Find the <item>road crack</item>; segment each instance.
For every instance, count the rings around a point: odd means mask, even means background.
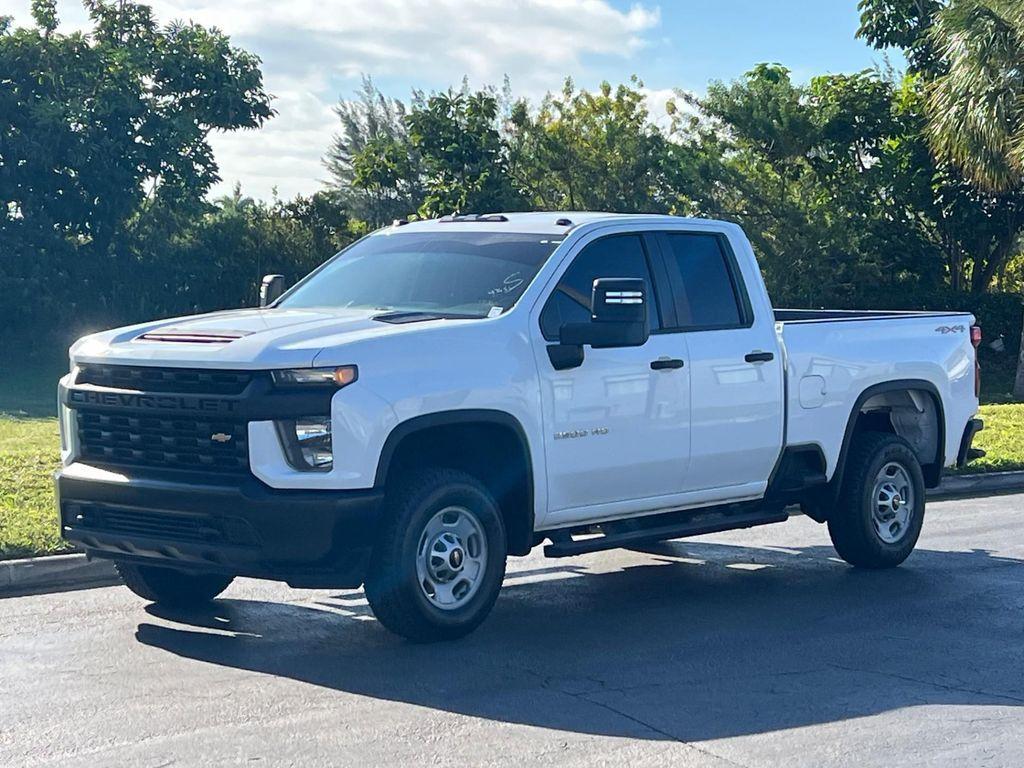
[[[1007,694],[1002,694],[989,691],[961,686],[948,685],[934,681],[921,679],[886,671],[873,669],[866,669],[834,663],[828,663],[828,666],[842,671],[876,675],[932,687],[951,692],[965,693],[999,699],[1018,704],[1024,704],[1024,697],[1019,697]]]
[[[738,768],[751,768],[747,764],[739,763],[698,745],[680,738],[640,718],[604,702],[595,700],[584,694],[577,694],[567,693],[571,696],[600,707],[660,735],[666,739],[679,744],[704,756],[717,759]]]

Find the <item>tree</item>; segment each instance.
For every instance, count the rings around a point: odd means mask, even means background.
[[[1019,65],[1024,47],[1024,8],[1015,0],[861,0],[861,35],[877,47],[902,47],[926,97],[921,105],[913,98],[911,107],[922,115],[921,132],[927,136],[933,156],[929,164],[922,161],[918,167],[932,166],[932,214],[936,216],[947,251],[951,284],[958,289],[965,280],[973,292],[985,292],[1018,252],[1024,219],[1024,188],[1021,184],[1023,148],[1024,110]]]
[[[970,181],[983,190],[999,194],[1018,189],[1024,176],[1024,30],[1024,6],[1016,0],[958,0],[939,13],[931,35],[946,66],[946,71],[932,82],[929,101],[931,116],[928,132],[937,155],[960,166]]]
[[[702,116],[682,140],[697,143],[714,183],[710,213],[742,222],[758,251],[765,275],[777,300],[805,306],[832,304],[852,306],[909,290],[928,290],[941,282],[940,253],[907,190],[919,195],[921,182],[907,162],[906,121],[896,108],[898,89],[873,72],[816,77],[807,87],[794,84],[786,67],[762,63],[734,84],[711,83],[704,98],[687,98]]]
[[[508,159],[499,121],[499,99],[490,89],[470,93],[465,87],[458,91],[452,90],[430,96],[425,103],[413,109],[406,119],[411,145],[421,157],[424,179],[424,198],[419,210],[421,216],[430,217],[458,212],[483,212],[521,209],[525,203],[512,184],[508,174]]]
[[[985,288],[998,270],[1020,251],[1024,227],[1024,78],[1021,71],[1024,60],[1024,6],[1015,0],[956,0],[939,12],[931,36],[947,69],[933,81],[929,96],[930,119],[928,134],[936,155],[956,165],[976,188],[1006,201],[997,218],[1001,231],[997,248],[983,268],[975,286]],[[1024,346],[1017,367],[1014,395],[1024,398]]]
[[[128,250],[117,246],[129,222],[147,200],[178,212],[202,210],[204,194],[219,177],[208,139],[210,131],[260,127],[272,114],[256,57],[232,46],[222,33],[193,24],[157,25],[148,6],[125,1],[86,0],[92,27],[90,33],[59,34],[54,0],[34,0],[32,8],[36,27],[13,29],[8,21],[0,24],[0,140],[0,233],[7,255],[3,269],[29,306],[11,316],[15,325],[37,315],[44,317],[81,311],[73,302],[91,298],[98,304],[116,304],[117,290],[132,291],[122,279],[130,270]],[[35,301],[39,294],[53,297],[52,306]],[[65,286],[70,296],[54,291],[54,280]]]
[[[667,187],[668,162],[671,155],[667,139],[650,121],[641,82],[635,78],[629,85],[623,84],[615,88],[605,81],[596,92],[576,89],[572,81],[567,79],[560,94],[546,96],[535,116],[530,114],[526,104],[521,102],[512,110],[508,140],[510,157],[509,170],[517,186],[532,205],[548,209],[667,212],[675,203]]]
[[[365,220],[372,229],[381,226],[392,220],[409,215],[418,209],[422,198],[421,173],[418,163],[418,153],[414,153],[412,145],[406,140],[381,136],[368,141],[350,160],[351,178],[347,193],[341,192],[342,201],[356,217]]]
[[[369,77],[364,77],[361,89],[355,99],[339,101],[334,110],[340,122],[340,127],[325,155],[324,163],[332,177],[334,197],[352,218],[364,221],[373,228],[410,214],[418,208],[422,195],[422,171],[417,153],[411,145],[406,124],[408,109],[402,101],[387,97],[380,92]],[[422,99],[414,97],[414,105],[420,104]]]
[[[912,71],[917,72],[929,71],[936,66],[936,56],[933,42],[929,35],[935,16],[943,6],[943,0],[860,0],[858,7],[861,14],[858,35],[876,48],[897,48],[904,51]]]

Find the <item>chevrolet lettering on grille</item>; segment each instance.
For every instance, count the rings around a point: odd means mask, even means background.
[[[236,402],[217,398],[192,397],[171,395],[156,395],[93,391],[89,390],[71,390],[68,395],[69,402],[74,405],[100,406],[139,409],[151,409],[230,413],[236,410]]]

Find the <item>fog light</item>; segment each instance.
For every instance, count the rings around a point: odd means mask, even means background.
[[[292,421],[278,422],[277,426],[288,461],[295,469],[327,471],[333,467],[331,420],[329,416],[321,417],[304,417]]]

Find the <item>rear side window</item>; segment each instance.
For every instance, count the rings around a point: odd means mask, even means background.
[[[641,238],[636,235],[617,235],[603,238],[592,243],[577,255],[549,298],[540,316],[541,331],[547,341],[557,341],[560,327],[566,323],[591,321],[593,281],[599,278],[642,278],[646,285],[648,319],[652,333],[660,327],[652,280]]]
[[[719,237],[712,234],[664,233],[669,247],[667,263],[676,299],[678,323],[681,328],[713,328],[744,326],[744,317],[734,277]]]

